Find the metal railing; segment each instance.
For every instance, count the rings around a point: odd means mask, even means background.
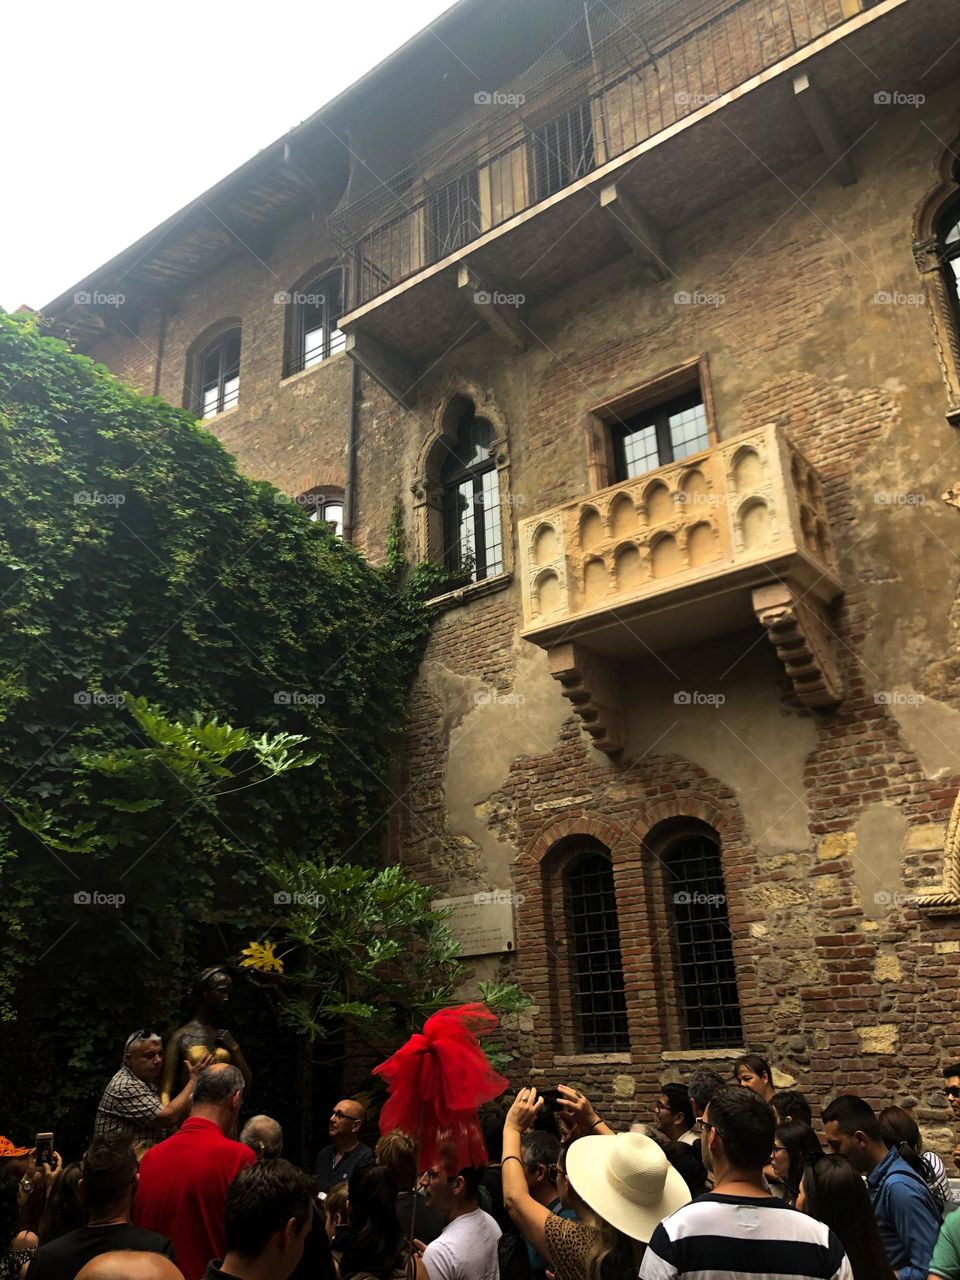
[[[663,130],[846,22],[843,0],[733,0],[728,6],[654,50],[644,41],[627,51],[618,45],[615,58],[605,51],[605,70],[551,85],[539,98],[510,111],[509,125],[494,134],[479,113],[474,123],[484,142],[453,174],[448,168],[436,181],[421,179],[402,197],[386,185],[340,211],[330,222],[350,269],[350,308],[358,307]],[[425,150],[418,170],[429,175],[432,159]],[[552,115],[544,100],[565,102],[564,110]]]

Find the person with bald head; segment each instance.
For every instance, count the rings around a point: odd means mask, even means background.
[[[144,1153],[140,1166],[140,1179],[134,1204],[134,1223],[170,1237],[185,1280],[201,1280],[210,1261],[224,1257],[224,1214],[228,1187],[239,1172],[257,1161],[249,1146],[233,1140],[245,1084],[239,1069],[223,1062],[207,1067],[199,1076],[194,1091],[190,1116],[178,1132]]]
[[[184,1280],[183,1274],[169,1258],[157,1253],[129,1250],[104,1253],[85,1264],[76,1274],[75,1280]]]
[[[319,1189],[326,1194],[333,1186],[348,1179],[353,1172],[373,1162],[374,1156],[370,1148],[358,1138],[364,1114],[362,1105],[354,1100],[346,1099],[338,1102],[331,1115],[328,1130],[331,1142],[318,1153],[314,1170],[314,1178]]]

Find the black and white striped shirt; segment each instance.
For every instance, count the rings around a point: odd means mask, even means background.
[[[840,1241],[825,1225],[773,1198],[751,1198],[709,1193],[688,1204],[663,1221],[652,1234],[639,1273],[640,1280],[844,1280],[853,1280],[851,1268]]]

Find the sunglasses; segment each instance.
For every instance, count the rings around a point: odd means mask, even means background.
[[[143,1028],[132,1033],[127,1039],[125,1045],[125,1052],[129,1050],[137,1041],[158,1040],[162,1039],[159,1035],[148,1028]]]
[[[960,1098],[960,1087],[956,1086],[949,1086],[944,1088],[943,1092],[948,1098],[955,1099]]]

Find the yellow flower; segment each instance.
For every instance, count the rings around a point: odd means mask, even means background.
[[[283,960],[275,955],[275,945],[272,941],[264,944],[253,941],[240,953],[247,958],[241,961],[241,967],[248,967],[261,972],[283,973]]]

